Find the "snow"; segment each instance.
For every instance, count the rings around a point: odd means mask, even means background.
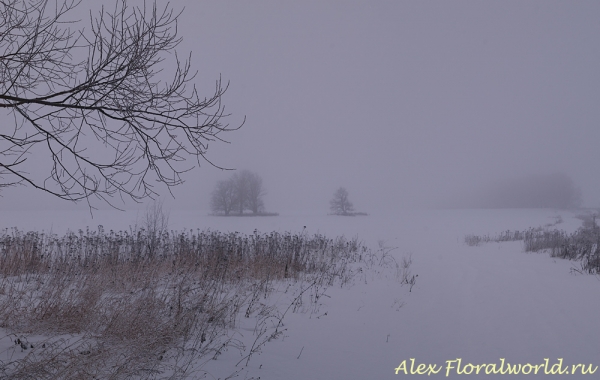
[[[250,233],[256,229],[262,232],[283,231],[319,233],[332,237],[343,234],[348,237],[358,236],[367,246],[375,250],[380,242],[396,249],[392,252],[397,259],[411,255],[413,263],[409,270],[418,276],[411,291],[407,285],[402,286],[389,274],[367,276],[348,288],[329,288],[318,311],[286,314],[284,335],[268,343],[246,363],[234,366],[242,357],[238,351],[231,349],[204,367],[215,379],[224,378],[238,370],[239,379],[372,379],[417,378],[428,375],[395,374],[395,369],[406,360],[408,371],[413,357],[416,365],[422,363],[444,369],[431,377],[445,378],[447,361],[462,358],[462,365],[501,364],[501,358],[511,364],[541,365],[548,359],[548,369],[562,358],[563,369],[578,364],[600,366],[600,330],[597,319],[600,314],[600,282],[597,276],[574,274],[570,269],[579,263],[553,258],[544,253],[524,253],[521,242],[487,243],[472,248],[463,242],[466,234],[496,234],[506,230],[519,230],[553,223],[559,214],[564,221],[555,228],[573,231],[581,224],[574,211],[537,210],[413,210],[397,216],[346,217],[315,215],[244,218],[199,216],[190,211],[170,213],[171,229],[193,228]],[[120,229],[134,223],[137,215],[130,213],[115,217],[115,212],[97,212],[93,220],[83,212],[76,215],[74,211],[34,217],[22,213],[4,214],[0,228],[43,229],[59,233],[103,224],[105,229]],[[250,324],[238,330],[238,338],[251,343],[255,338]],[[488,378],[486,374],[457,375],[454,368],[448,378]],[[570,378],[598,378],[599,371],[594,375],[569,375]],[[509,378],[529,378],[531,375],[513,375]]]

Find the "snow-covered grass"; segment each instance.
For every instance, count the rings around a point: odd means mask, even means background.
[[[374,379],[419,378],[427,375],[395,374],[395,369],[405,362],[410,370],[411,360],[443,369],[429,377],[445,378],[449,361],[461,358],[463,366],[501,363],[541,365],[548,359],[548,368],[562,360],[563,369],[578,364],[600,366],[600,330],[598,326],[600,281],[598,276],[579,274],[571,269],[575,262],[551,257],[546,254],[525,253],[521,241],[502,241],[472,246],[465,245],[465,235],[493,236],[502,231],[521,231],[557,222],[559,215],[563,221],[557,228],[573,234],[583,223],[573,212],[549,210],[427,210],[409,211],[397,216],[370,216],[363,218],[332,218],[325,215],[282,215],[272,218],[213,218],[195,215],[190,211],[171,214],[170,221],[172,229],[194,228],[251,234],[254,230],[314,234],[355,237],[374,253],[381,247],[398,247],[378,256],[393,258],[402,270],[403,258],[412,259],[405,277],[395,270],[365,266],[346,287],[335,286],[307,292],[300,306],[294,300],[309,282],[293,287],[287,282],[274,282],[263,319],[257,309],[252,318],[245,318],[243,307],[235,329],[229,330],[228,338],[240,346],[222,350],[216,359],[202,364],[208,379],[223,379],[233,374],[236,379]],[[60,233],[87,225],[94,230],[99,223],[117,229],[125,229],[133,217],[114,216],[98,213],[92,222],[85,214],[53,214],[51,218],[28,219],[23,215],[6,216],[4,228],[16,225],[19,217],[24,229],[51,229]],[[1,360],[21,357],[20,346],[14,344],[15,334],[0,342]],[[596,378],[600,371],[582,376],[579,367],[576,375],[528,375],[510,375],[509,378]],[[484,379],[496,376],[482,374],[458,375],[456,369],[450,369],[448,378]],[[43,335],[22,331],[19,336],[34,342],[44,339]],[[76,339],[77,334],[57,336],[57,340]],[[259,346],[247,361],[248,349],[255,344]],[[413,286],[399,283],[414,276]],[[281,332],[275,339],[267,340],[276,329]]]
[[[391,269],[398,282],[413,286],[415,278],[410,276],[410,258],[398,265],[385,246],[373,253],[354,239],[337,238],[329,239],[319,233],[314,235],[283,233],[258,234],[221,233],[212,231],[176,232],[159,231],[105,232],[101,227],[96,231],[68,233],[62,237],[31,232],[22,233],[15,229],[0,236],[0,326],[8,331],[11,359],[0,361],[2,374],[11,378],[53,379],[58,378],[130,378],[197,377],[205,373],[202,363],[219,357],[224,351],[234,349],[243,355],[230,372],[248,365],[253,356],[265,345],[283,334],[285,315],[300,311],[318,312],[321,297],[334,285],[345,286],[387,268]],[[240,320],[252,319],[254,326],[253,341],[237,338]],[[46,335],[34,344],[27,335]],[[13,358],[15,349],[25,354]],[[72,335],[72,339],[63,339],[66,333]]]
[[[573,266],[572,270],[580,273],[595,274],[600,274],[600,229],[596,222],[597,213],[577,215],[577,218],[583,220],[583,225],[574,232],[569,233],[555,228],[551,229],[562,222],[562,218],[557,218],[557,222],[534,228],[530,228],[526,230],[504,231],[495,236],[486,235],[482,236],[470,234],[465,237],[465,243],[470,246],[475,246],[485,243],[494,242],[523,241],[524,251],[529,252],[548,251],[551,257],[580,261],[579,270]]]

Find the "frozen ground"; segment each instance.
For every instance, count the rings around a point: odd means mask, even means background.
[[[235,366],[241,355],[231,350],[205,366],[215,379],[223,378],[239,369],[237,379],[373,379],[420,378],[425,375],[395,374],[393,370],[405,360],[410,371],[410,359],[443,369],[432,377],[446,378],[446,361],[461,358],[463,364],[499,364],[502,357],[509,363],[538,365],[549,359],[548,369],[562,357],[563,368],[571,371],[574,364],[600,366],[600,329],[597,322],[600,311],[600,281],[596,276],[571,274],[570,268],[578,263],[552,258],[542,253],[523,253],[522,242],[490,243],[471,248],[463,243],[465,234],[495,234],[507,230],[524,229],[552,223],[559,214],[565,221],[555,227],[572,232],[581,224],[571,212],[548,210],[432,210],[407,212],[395,217],[286,216],[257,218],[232,218],[197,216],[192,213],[171,213],[170,220],[172,229],[194,228],[251,233],[255,228],[262,232],[277,231],[300,232],[306,225],[307,233],[321,232],[332,238],[336,235],[357,236],[368,246],[376,249],[379,241],[396,248],[395,257],[413,255],[412,273],[419,275],[411,293],[407,286],[400,287],[392,278],[373,278],[349,288],[328,290],[325,303],[317,313],[287,314],[284,336],[264,346],[261,353],[253,356],[247,367]],[[17,226],[21,229],[51,229],[55,232],[102,224],[108,229],[125,228],[137,219],[135,214],[96,213],[93,221],[84,213],[64,212],[46,216],[3,213],[0,228]],[[508,378],[562,378],[558,375],[544,375],[541,368],[538,375],[513,375]],[[494,375],[457,375],[454,368],[448,377],[487,378]],[[571,378],[599,378],[600,369],[593,375],[564,376]],[[239,332],[247,339],[251,338],[251,328],[247,326]]]

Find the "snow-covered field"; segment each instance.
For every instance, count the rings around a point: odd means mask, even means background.
[[[318,215],[241,218],[210,217],[187,212],[170,212],[170,228],[177,230],[195,228],[251,233],[256,229],[261,232],[280,231],[322,233],[332,238],[338,235],[356,236],[375,251],[380,244],[396,248],[393,252],[397,259],[412,256],[411,273],[417,275],[415,287],[401,286],[392,276],[368,278],[348,288],[331,288],[317,313],[288,313],[284,319],[286,329],[283,336],[266,344],[259,353],[253,355],[247,367],[234,365],[242,358],[237,350],[230,350],[206,365],[205,369],[215,378],[225,378],[238,370],[237,379],[369,379],[422,378],[430,367],[438,372],[427,377],[451,377],[486,378],[495,376],[484,372],[493,366],[481,367],[478,376],[473,366],[494,363],[499,370],[502,362],[523,365],[532,372],[528,375],[510,375],[509,378],[564,377],[545,373],[562,359],[562,369],[569,371],[569,378],[600,378],[600,369],[594,374],[572,375],[573,366],[579,364],[593,369],[600,365],[600,277],[574,274],[569,270],[579,263],[552,258],[546,253],[523,253],[522,242],[488,243],[473,248],[463,243],[466,234],[496,234],[506,230],[521,230],[553,223],[559,214],[564,221],[555,227],[573,232],[581,223],[574,212],[549,210],[412,210],[396,216],[341,217]],[[72,212],[49,214],[3,213],[0,228],[18,227],[22,230],[51,230],[56,233],[103,224],[106,230],[126,228],[135,222],[137,214],[97,211],[92,221],[89,214]],[[241,326],[239,338],[252,341],[252,326]],[[425,363],[423,374],[411,374],[411,358],[415,365]],[[457,373],[457,360],[461,359],[463,375]]]

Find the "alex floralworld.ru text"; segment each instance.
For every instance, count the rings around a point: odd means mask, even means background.
[[[583,364],[563,365],[563,359],[559,358],[556,363],[550,364],[549,359],[545,358],[542,364],[514,364],[506,363],[504,358],[500,358],[500,363],[480,364],[462,364],[462,359],[458,358],[453,360],[446,360],[445,375],[448,376],[453,372],[459,375],[482,374],[560,374],[594,374],[599,367],[589,364],[587,367]],[[440,373],[445,367],[434,364],[415,363],[415,359],[411,358],[409,362],[405,359],[395,370],[395,374],[416,375],[430,375]]]

